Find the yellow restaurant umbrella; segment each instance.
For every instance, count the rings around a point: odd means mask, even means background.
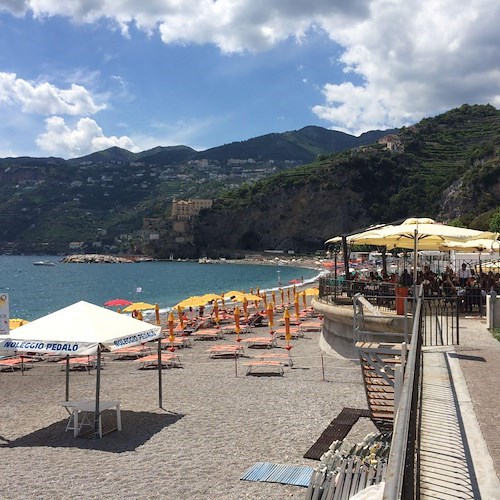
[[[444,251],[452,250],[456,252],[483,252],[487,251],[492,253],[497,251],[500,252],[500,241],[496,239],[482,238],[477,239],[469,240],[462,242],[453,242],[449,241],[443,243],[440,249]]]
[[[143,302],[135,302],[123,309],[123,312],[133,312],[134,310],[138,311],[145,310],[154,309],[156,305]]]

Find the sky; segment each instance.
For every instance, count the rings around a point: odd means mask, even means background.
[[[138,152],[158,146],[188,145],[198,151],[275,132],[283,132],[313,125],[358,135],[366,131],[409,125],[464,104],[490,104],[500,109],[500,2],[494,0],[261,0],[27,0],[0,0],[0,157],[21,156],[56,156],[68,159],[115,146]]]

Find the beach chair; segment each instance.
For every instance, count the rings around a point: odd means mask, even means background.
[[[203,328],[191,333],[191,337],[197,340],[215,340],[223,338],[223,335],[220,329],[216,328]]]
[[[139,346],[126,347],[116,350],[111,353],[113,360],[122,360],[137,359],[152,353],[154,349],[150,346],[143,345]]]
[[[135,360],[139,365],[138,369],[152,369],[158,367],[158,354],[152,354]],[[167,354],[161,353],[161,362],[162,368],[181,367],[181,364],[179,356],[172,354]]]
[[[293,367],[293,361],[291,355],[288,353],[264,352],[260,354],[253,357],[256,360],[265,361],[269,360],[278,361],[284,366],[288,366]]]
[[[290,334],[291,338],[296,339],[300,337],[303,337],[303,330],[302,332],[299,326],[290,326]],[[275,329],[275,335],[280,338],[284,339],[286,336],[286,328],[284,327],[280,327]]]
[[[258,361],[252,361],[244,364],[247,368],[246,375],[255,374],[253,375],[268,373],[276,373],[282,376],[284,375],[283,365],[280,361],[272,360],[262,360]]]
[[[17,370],[26,369],[31,368],[31,362],[23,357],[17,356],[13,357],[0,359],[0,371],[9,371],[13,372]]]
[[[246,344],[249,348],[253,347],[262,348],[271,348],[276,346],[276,342],[273,337],[269,335],[268,337],[253,337],[242,339],[242,342]]]
[[[167,349],[173,345],[175,347],[180,348],[184,348],[191,347],[192,343],[190,338],[187,336],[181,337],[183,336],[179,337],[174,337],[174,341],[172,342],[167,338],[163,338],[161,341],[161,348],[163,349]]]
[[[69,358],[69,369],[72,371],[89,371],[95,367],[96,363],[96,356],[83,356],[77,357]],[[62,365],[61,370],[65,370],[66,364],[66,359],[63,359],[56,362]]]
[[[230,344],[231,345],[220,345],[214,346],[206,351],[210,353],[210,358],[223,357],[235,357],[242,356],[244,352],[243,346]]]

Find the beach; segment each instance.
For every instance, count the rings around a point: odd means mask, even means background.
[[[285,367],[283,376],[246,376],[244,363],[252,358],[228,359],[211,359],[206,349],[218,343],[235,343],[235,335],[229,335],[218,341],[192,341],[192,347],[177,350],[183,367],[163,370],[163,410],[158,408],[158,375],[156,370],[137,370],[138,362],[111,360],[109,354],[102,371],[101,399],[117,399],[121,402],[123,431],[106,434],[101,440],[73,437],[73,432],[65,432],[68,414],[61,404],[65,396],[65,372],[55,363],[39,362],[25,373],[0,373],[0,452],[3,466],[0,471],[0,498],[67,498],[84,495],[88,498],[125,498],[264,499],[303,498],[306,488],[281,484],[239,480],[245,471],[258,462],[278,464],[318,466],[319,462],[302,457],[344,407],[366,408],[366,400],[358,361],[323,355],[323,367],[317,332],[307,332],[304,337],[292,341],[293,367]],[[70,399],[94,398],[95,393],[95,370],[89,372],[72,372],[70,376]],[[368,419],[360,419],[346,439],[355,443],[375,429]],[[114,412],[108,410],[104,415],[105,426],[114,422]],[[245,348],[246,356],[258,357],[262,350]],[[284,340],[279,340],[274,352],[286,353]],[[250,335],[268,335],[268,328],[258,328]]]

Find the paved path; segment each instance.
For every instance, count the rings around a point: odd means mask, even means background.
[[[500,478],[500,426],[499,422],[500,404],[500,342],[493,338],[491,334],[486,328],[485,321],[477,318],[460,318],[460,345],[456,349],[456,355],[460,361],[460,366],[466,381],[472,403],[478,422],[492,459],[496,474]],[[500,498],[500,490],[497,497]]]
[[[500,343],[492,337],[481,318],[466,318],[460,317],[460,346],[437,346],[424,348],[423,358],[422,419],[420,477],[421,498],[444,499],[452,498],[457,499],[479,498],[486,499],[500,499],[500,435],[498,431],[497,417],[500,406],[500,389],[497,384],[500,380]]]

